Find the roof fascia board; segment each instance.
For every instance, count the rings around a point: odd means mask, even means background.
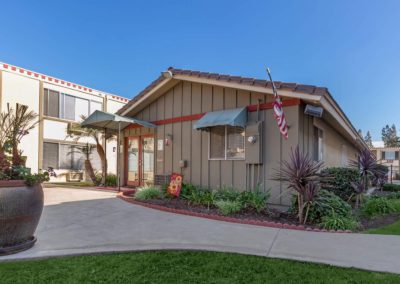
[[[219,80],[215,80],[208,78],[204,78],[192,76],[189,76],[178,74],[174,75],[173,74],[173,78],[184,81],[187,81],[204,84],[209,84],[217,86],[243,90],[267,94],[273,94],[272,88],[268,88],[250,85],[248,85],[232,82],[223,81]],[[280,96],[284,97],[297,98],[317,102],[321,99],[320,95],[305,94],[297,92],[290,91],[284,90],[278,90]]]
[[[152,89],[137,101],[120,114],[122,116],[127,115],[130,111],[144,102],[150,97],[157,92],[162,89],[168,84],[177,81],[172,78],[167,78],[158,84]]]

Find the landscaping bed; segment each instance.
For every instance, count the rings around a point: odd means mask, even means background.
[[[150,207],[154,209],[166,209],[165,211],[181,214],[203,217],[225,221],[232,222],[236,219],[238,223],[243,223],[266,226],[305,230],[322,231],[327,231],[316,224],[308,223],[303,225],[298,222],[297,216],[286,211],[282,211],[275,209],[266,209],[259,212],[251,209],[243,210],[229,215],[229,217],[221,213],[216,207],[212,206],[208,207],[203,205],[195,204],[190,204],[185,200],[174,198],[162,198],[142,200],[134,200],[135,191],[132,190],[121,194],[122,198],[128,201],[132,201],[136,204],[142,205]],[[362,232],[374,229],[378,229],[395,223],[400,221],[400,213],[391,213],[370,217],[362,215],[362,212],[353,210],[354,214],[359,215],[359,227],[353,232]],[[342,232],[345,230],[335,230],[335,232]],[[345,232],[352,232],[348,230]]]

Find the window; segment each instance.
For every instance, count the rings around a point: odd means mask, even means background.
[[[323,131],[317,127],[314,127],[314,156],[314,160],[317,161],[322,161],[324,157],[323,156],[324,150],[323,135]]]
[[[217,126],[211,128],[210,132],[209,151],[209,159],[228,160],[243,159],[245,158],[244,141],[245,138],[244,133],[244,128],[240,127],[228,126]]]
[[[44,106],[43,110],[45,116],[56,117],[58,118],[60,114],[59,111],[59,96],[60,96],[59,92],[47,89],[44,89]]]
[[[348,165],[348,157],[347,146],[343,144],[342,143],[341,150],[341,166],[343,167],[347,167]]]
[[[47,89],[44,89],[44,115],[47,116],[65,119],[75,121],[81,121],[82,116],[88,117],[87,116],[96,110],[102,110],[102,103],[95,101],[89,101],[89,100],[62,93]]]
[[[82,146],[55,143],[45,142],[43,144],[43,169],[47,169],[49,166],[55,169],[74,170],[84,170],[84,163],[86,158]],[[97,170],[101,170],[101,161],[94,145],[90,154],[90,160],[92,164],[93,169]]]
[[[55,143],[49,143],[45,142],[44,144],[43,142],[43,169],[47,170],[50,166],[51,167],[55,169],[58,169],[58,165],[59,163],[58,159],[59,155],[59,147],[58,149],[59,144]]]
[[[99,110],[101,111],[102,109],[102,104],[101,102],[91,101],[90,104],[90,113],[91,115],[94,111]]]
[[[382,154],[382,159],[387,160],[398,160],[399,158],[399,151],[383,151]]]

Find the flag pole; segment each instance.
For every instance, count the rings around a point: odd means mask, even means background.
[[[272,79],[271,73],[270,72],[270,68],[269,70],[268,66],[266,70],[270,81],[271,82],[274,95],[275,99],[278,96],[274,82]]]

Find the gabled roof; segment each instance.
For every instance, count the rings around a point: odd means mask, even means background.
[[[149,103],[154,95],[158,95],[180,81],[186,81],[219,86],[268,94],[273,94],[272,89],[272,84],[267,80],[236,76],[180,69],[169,67],[167,71],[163,72],[160,76],[118,111],[117,113],[121,115],[126,115],[134,109],[137,112],[145,105]],[[279,96],[300,99],[307,103],[316,104],[322,106],[326,113],[330,114],[343,130],[351,141],[359,147],[368,148],[367,145],[341,108],[331,95],[326,87],[322,87],[277,81],[273,81],[279,92]]]
[[[269,89],[273,88],[271,82],[266,80],[247,77],[235,76],[223,74],[180,69],[169,67],[168,70],[172,76],[177,75],[182,75],[201,78],[215,80],[225,82],[232,82],[237,83],[242,85],[264,87]],[[275,87],[280,90],[285,90],[302,93],[313,95],[324,95],[329,93],[327,88],[310,85],[277,81],[274,81]],[[122,113],[157,86],[163,81],[169,79],[165,75],[161,74],[157,79],[150,84],[136,96],[128,103],[118,111],[118,115]]]

